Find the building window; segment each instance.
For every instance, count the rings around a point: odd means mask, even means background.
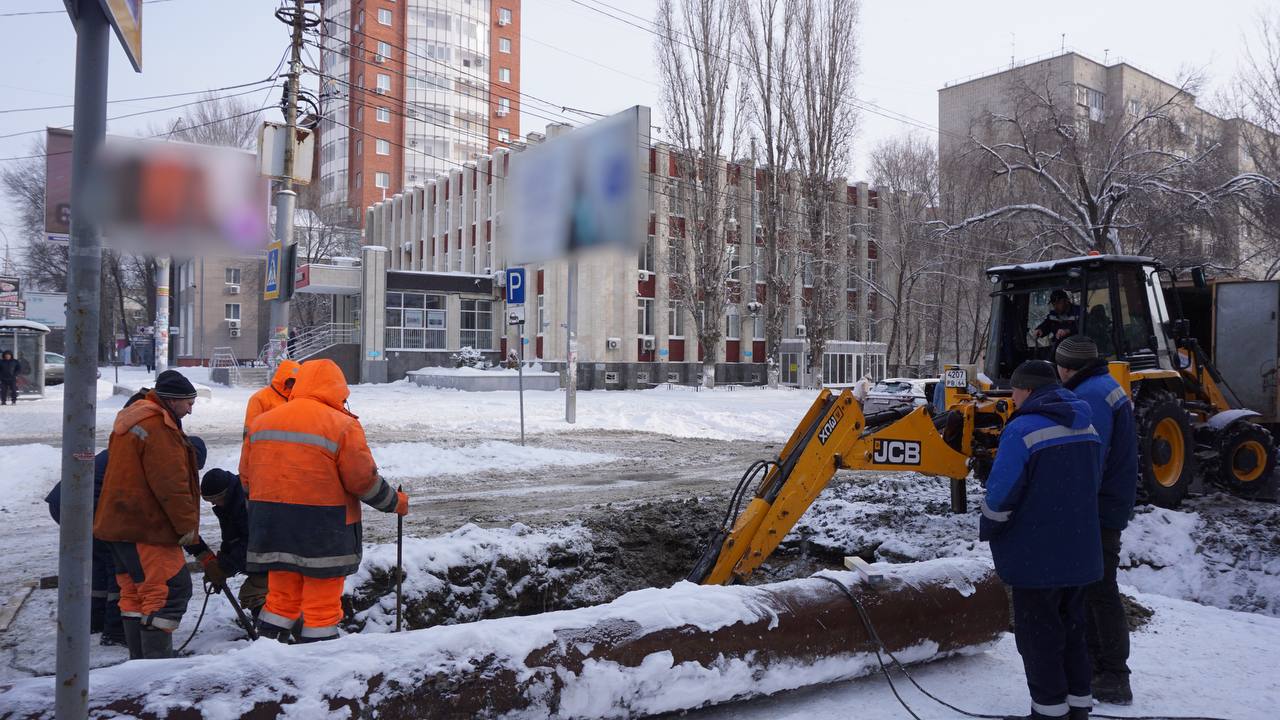
[[[1135,98],[1130,98],[1128,103],[1129,114],[1135,117],[1138,117],[1142,115],[1142,111],[1141,102]]]
[[[545,304],[545,294],[537,294],[537,318],[536,335],[544,335],[544,331],[547,326]]]
[[[503,83],[511,83],[511,74],[510,69],[505,67],[499,69],[499,81]]]
[[[376,110],[376,120],[379,122],[389,123],[391,121],[389,108],[379,107]]]
[[[379,8],[377,16],[379,24],[390,26],[393,22],[393,17],[392,10],[385,8]]]
[[[753,282],[758,283],[763,283],[766,281],[765,254],[765,247],[758,245],[753,245],[752,252]]]
[[[726,272],[730,282],[739,282],[739,269],[740,263],[739,258],[740,246],[737,244],[731,243],[726,245],[727,262],[726,263]]]
[[[391,56],[392,52],[391,44],[383,41],[378,41],[377,46],[377,55],[376,59],[380,62],[388,60]]]
[[[390,187],[389,183],[390,179],[390,174],[387,172],[375,172],[375,186],[378,188],[386,189]]]
[[[497,132],[497,138],[498,142],[502,143],[506,143],[510,142],[510,130],[503,128],[499,128]]]
[[[765,318],[763,314],[757,313],[753,318],[753,339],[760,340],[765,339]]]
[[[225,319],[228,321],[239,321],[241,318],[241,305],[238,303],[228,303],[224,305],[225,311]]]
[[[357,172],[355,175],[355,188],[359,190],[362,186],[362,172]]]
[[[655,256],[656,240],[654,235],[650,234],[647,238],[646,242],[639,255],[639,270],[651,273],[655,272]]]
[[[857,291],[860,285],[856,270],[857,266],[857,262],[856,257],[850,259],[848,270],[846,274],[846,290],[851,291]]]
[[[388,140],[382,139],[376,139],[376,153],[379,155],[390,155],[390,144]]]
[[[390,75],[379,73],[377,76],[376,92],[383,94],[387,94],[391,92],[391,80]]]
[[[508,54],[512,52],[512,46],[510,38],[499,38],[499,51],[502,53],[508,53]]]
[[[815,261],[810,253],[801,253],[802,271],[802,283],[804,287],[813,287],[814,283],[814,269]]]
[[[356,116],[355,114],[357,124],[363,123],[363,114],[364,106],[358,106],[356,110]]]
[[[492,312],[492,302],[484,300],[473,300],[463,299],[461,303],[461,327],[460,344],[464,347],[468,346],[478,350],[492,350],[493,327]]]
[[[737,305],[730,305],[726,307],[725,315],[726,323],[726,339],[731,340],[738,340],[740,337],[740,329],[741,325],[739,311]]]
[[[356,156],[362,156],[363,148],[363,138],[357,139],[356,144]]]
[[[1101,92],[1081,85],[1077,87],[1077,103],[1087,108],[1089,118],[1094,121],[1102,121],[1105,108],[1105,95]]]
[[[233,285],[237,285],[241,284],[241,269],[239,268],[227,267],[224,271],[225,284]]]
[[[668,273],[674,276],[682,276],[684,271],[684,251],[682,238],[677,237],[670,237],[668,240]]]
[[[513,20],[512,10],[505,8],[499,8],[499,25],[510,25]]]
[[[674,301],[669,301],[668,324],[668,333],[670,337],[679,338],[684,337],[684,314],[681,310],[680,305]]]
[[[878,276],[878,261],[873,258],[866,260],[866,277],[868,281],[874,283]]]
[[[414,292],[387,292],[385,341],[387,349],[409,350],[446,349],[446,296]]]
[[[637,334],[641,336],[652,336],[654,333],[653,323],[654,319],[653,315],[654,301],[652,298],[638,298],[637,303]]]
[[[510,103],[510,99],[505,97],[499,97],[498,102],[497,115],[501,117],[509,114],[511,108]]]

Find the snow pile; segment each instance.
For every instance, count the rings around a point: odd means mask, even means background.
[[[592,549],[589,534],[582,526],[572,525],[539,532],[519,523],[508,529],[484,529],[470,523],[449,534],[434,538],[405,538],[403,553],[404,579],[403,583],[404,617],[409,628],[470,622],[484,618],[531,614],[559,608],[582,573],[581,567]],[[347,578],[345,589],[352,596],[356,626],[366,632],[387,632],[395,628],[395,544],[368,546],[359,571]]]
[[[1236,506],[1226,513],[1216,509],[1209,517],[1205,498],[1190,504],[1206,508],[1203,512],[1167,510],[1153,507],[1141,507],[1123,534],[1120,564],[1120,581],[1146,592],[1181,598],[1222,608],[1244,610],[1280,616],[1280,549],[1276,542],[1280,514],[1268,507],[1219,496],[1216,500]],[[1224,524],[1223,513],[1256,521],[1251,523]]]
[[[0,446],[0,500],[0,516],[12,516],[26,515],[32,512],[31,505],[43,504],[44,498],[61,477],[61,448],[40,444]]]
[[[410,372],[424,375],[488,377],[497,376],[517,376],[521,374],[518,369],[501,367],[481,368],[468,365],[458,367],[426,366]],[[541,363],[534,363],[523,368],[523,376],[557,376],[558,373],[544,371]]]

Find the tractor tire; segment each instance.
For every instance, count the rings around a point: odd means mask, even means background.
[[[1194,438],[1189,414],[1175,395],[1165,390],[1142,389],[1135,400],[1135,414],[1141,482],[1138,489],[1139,500],[1164,508],[1175,509],[1185,497],[1197,473]]]
[[[1237,495],[1244,497],[1253,497],[1266,487],[1276,467],[1275,444],[1271,434],[1266,428],[1247,422],[1239,421],[1230,425],[1219,434],[1216,442],[1217,460],[1206,477]]]

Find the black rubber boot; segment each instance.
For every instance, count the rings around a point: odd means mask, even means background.
[[[258,619],[256,625],[258,637],[270,639],[286,644],[293,644],[294,641],[291,629],[287,628],[283,628],[268,622]]]
[[[168,659],[174,657],[172,633],[149,627],[140,628],[142,655],[143,659]]]
[[[141,633],[140,619],[135,617],[121,617],[122,625],[125,644],[129,652],[130,659],[139,659],[143,658],[140,631]]]
[[[1105,674],[1093,676],[1092,685],[1092,694],[1095,700],[1099,702],[1126,706],[1132,704],[1133,697],[1128,674]]]
[[[1069,711],[1068,720],[1088,720],[1090,713],[1090,708],[1071,707]]]

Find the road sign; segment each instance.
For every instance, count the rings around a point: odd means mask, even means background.
[[[525,308],[524,304],[518,305],[508,305],[508,325],[522,325],[526,322]]]
[[[281,273],[282,247],[280,242],[273,242],[268,246],[263,298],[265,300],[275,300],[280,297],[281,285],[280,287]]]
[[[523,305],[525,302],[525,282],[526,274],[524,268],[510,268],[506,270],[506,303],[509,305]]]
[[[102,8],[108,22],[114,30],[136,72],[142,72],[142,12],[143,0],[100,0]],[[63,0],[74,22],[77,16],[76,0]]]

